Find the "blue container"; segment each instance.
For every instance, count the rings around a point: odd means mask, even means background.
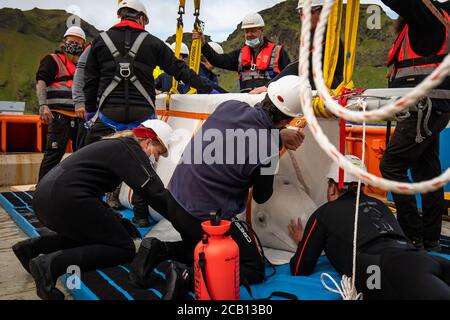
[[[441,137],[440,146],[440,155],[442,170],[444,171],[450,167],[450,124],[441,134],[440,139]],[[416,197],[418,208],[422,208],[421,198],[419,194]],[[450,192],[450,184],[449,184],[444,188],[445,192]],[[392,195],[390,192],[388,195],[388,199],[389,201],[393,201]],[[411,180],[411,175],[410,178]]]

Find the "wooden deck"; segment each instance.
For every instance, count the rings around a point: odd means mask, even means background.
[[[10,218],[1,205],[0,208],[0,300],[35,300],[40,299],[36,294],[33,278],[25,271],[20,263],[10,248],[16,243],[27,238],[27,237],[15,224]],[[62,290],[66,296],[66,299],[73,299],[71,295],[58,283],[58,288]]]

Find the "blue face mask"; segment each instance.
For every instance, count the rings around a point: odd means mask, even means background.
[[[248,46],[252,48],[258,47],[261,43],[261,42],[260,38],[256,38],[251,40],[247,40],[246,39],[245,44]]]

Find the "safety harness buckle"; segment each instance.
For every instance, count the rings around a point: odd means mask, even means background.
[[[256,64],[251,64],[250,70],[253,71],[255,71],[257,67]]]
[[[131,76],[131,72],[130,63],[119,63],[120,70],[119,71],[121,76],[125,79],[129,78]]]

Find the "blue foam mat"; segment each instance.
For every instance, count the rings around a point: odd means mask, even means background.
[[[32,212],[32,208],[15,195],[15,193],[10,193],[13,195],[20,201],[22,202],[22,206],[15,206],[7,199],[0,193],[0,205],[2,205],[11,218],[19,227],[23,231],[30,237],[35,237],[40,235],[34,226],[17,211],[17,209],[24,209],[22,208],[28,209]]]
[[[306,277],[298,276],[291,276],[288,264],[276,267],[276,273],[271,277],[267,278],[265,282],[261,284],[251,286],[252,296],[242,285],[241,290],[241,299],[245,300],[260,299],[268,297],[272,292],[279,291],[290,293],[297,296],[301,300],[340,300],[340,295],[326,291],[322,285],[320,279],[321,274],[325,272],[329,274],[337,280],[341,278],[331,265],[326,257],[322,256],[319,260],[314,273],[310,276]],[[28,236],[32,237],[39,236],[43,228],[37,229],[18,211],[26,209],[32,213],[32,209],[30,204],[25,202],[13,192],[14,200],[18,203],[14,206],[4,195],[0,194],[0,203],[15,222]],[[135,299],[127,290],[122,287],[113,279],[109,277],[106,273],[116,269],[122,269],[122,274],[120,280],[126,280],[125,266],[119,266],[111,269],[89,271],[82,275],[82,279],[90,278],[89,275],[94,275],[101,279],[104,283],[102,285],[109,288],[118,291],[125,300],[133,300]],[[68,289],[76,300],[101,300],[95,292],[95,288],[91,287],[89,282],[78,281],[80,285],[78,289]],[[123,210],[119,212],[126,218],[131,220],[133,216],[132,210]],[[73,278],[70,282],[67,275],[60,278],[65,285],[73,282]],[[140,228],[141,235],[144,236],[152,229],[151,228]],[[450,255],[440,254],[435,254],[450,260]],[[269,266],[266,271],[269,275],[273,271]],[[21,194],[32,199],[32,195],[28,193]],[[274,300],[279,298],[273,297]]]

